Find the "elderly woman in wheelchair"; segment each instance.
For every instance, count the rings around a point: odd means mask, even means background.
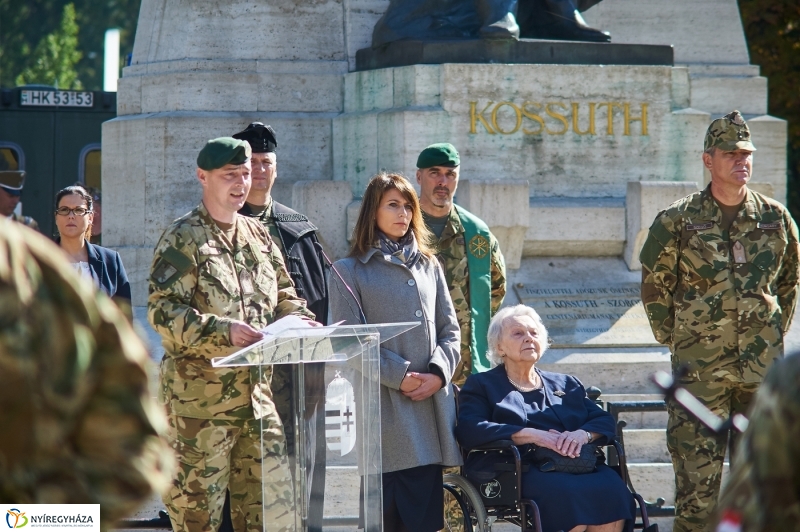
[[[500,440],[511,440],[519,448],[526,466],[522,474],[522,496],[538,504],[543,532],[618,532],[632,529],[635,509],[634,498],[618,474],[604,463],[596,447],[615,439],[614,419],[586,396],[586,390],[578,379],[569,375],[541,371],[535,367],[548,346],[547,332],[537,312],[523,305],[501,309],[490,323],[488,336],[489,354],[496,366],[492,370],[469,376],[459,396],[459,412],[456,433],[461,446],[469,450]],[[467,476],[485,495],[495,487],[491,480],[503,466],[508,454],[471,452],[465,466]]]

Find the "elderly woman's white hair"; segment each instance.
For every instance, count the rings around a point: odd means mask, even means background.
[[[536,324],[541,340],[541,351],[540,355],[543,355],[547,348],[549,343],[547,330],[542,321],[539,315],[533,308],[521,304],[515,306],[503,308],[493,317],[489,325],[487,337],[488,345],[488,357],[493,367],[504,363],[503,357],[498,354],[497,349],[502,337],[504,327],[504,323],[507,318],[519,316],[528,316],[532,318]]]

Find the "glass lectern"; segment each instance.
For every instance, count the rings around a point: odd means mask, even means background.
[[[293,328],[282,331],[229,356],[211,360],[214,367],[251,366],[251,378],[254,383],[270,383],[277,409],[283,421],[287,444],[285,467],[289,470],[293,492],[280,523],[265,517],[264,532],[289,530],[298,532],[328,530],[355,530],[361,528],[368,532],[382,532],[381,442],[379,344],[417,326],[418,322],[388,324]],[[266,462],[262,471],[263,503],[269,507],[275,497],[267,484],[275,477],[275,471],[266,471]],[[254,411],[262,420],[262,445],[268,421],[258,413],[264,399],[254,398]]]

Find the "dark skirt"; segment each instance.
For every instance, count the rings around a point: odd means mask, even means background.
[[[600,525],[621,520],[627,520],[625,530],[632,530],[633,520],[635,516],[635,502],[632,495],[618,474],[607,465],[597,465],[597,471],[588,474],[576,475],[568,473],[542,472],[533,466],[523,474],[523,496],[535,501],[540,510],[543,532],[568,531],[579,525]]]
[[[415,532],[434,532],[440,530],[444,527],[443,513],[444,507],[442,466],[437,464],[422,466],[382,474],[384,525],[386,530],[393,530],[397,528],[386,520],[401,519],[407,530]]]

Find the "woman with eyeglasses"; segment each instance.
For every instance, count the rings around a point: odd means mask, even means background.
[[[74,268],[94,282],[96,286],[115,300],[126,314],[130,315],[131,291],[129,282],[120,256],[116,251],[89,243],[92,233],[93,211],[93,199],[83,187],[75,185],[64,188],[56,194],[55,222],[58,230],[57,242],[67,255]]]

